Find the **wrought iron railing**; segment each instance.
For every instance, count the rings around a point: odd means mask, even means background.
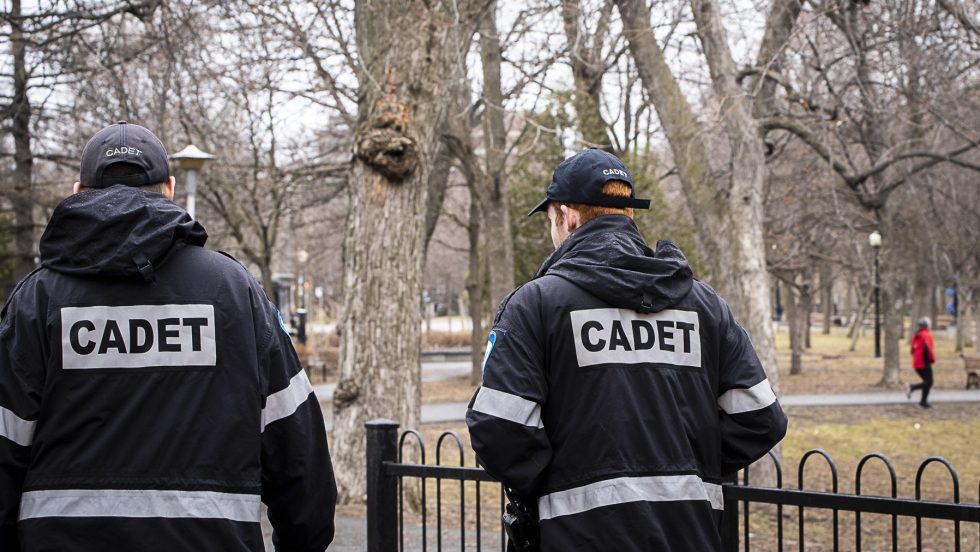
[[[956,469],[944,458],[932,457],[920,464],[915,477],[915,498],[899,498],[896,470],[889,459],[880,453],[868,453],[857,464],[853,494],[840,493],[838,467],[829,454],[821,449],[813,449],[804,454],[799,463],[796,489],[784,488],[781,462],[770,453],[776,477],[776,487],[750,486],[748,470],[743,471],[741,481],[723,485],[725,512],[722,524],[723,551],[728,552],[750,551],[753,541],[751,506],[765,504],[775,508],[775,535],[765,542],[763,549],[785,551],[784,508],[797,508],[797,551],[806,551],[807,512],[811,510],[830,510],[832,519],[832,545],[822,545],[822,549],[863,551],[862,513],[890,516],[889,542],[892,552],[900,551],[899,518],[913,518],[915,522],[915,550],[923,551],[923,520],[936,520],[953,523],[952,543],[943,549],[959,552],[980,549],[980,503],[960,503],[960,484]],[[458,546],[461,551],[506,548],[503,528],[495,524],[495,539],[487,546],[484,524],[484,502],[480,487],[493,484],[500,497],[492,519],[498,520],[503,508],[503,496],[498,483],[480,467],[466,467],[463,441],[454,432],[445,432],[436,439],[435,464],[428,464],[424,440],[418,431],[410,429],[398,434],[398,423],[388,420],[375,420],[367,423],[367,532],[368,552],[387,552],[442,551],[444,543],[442,482],[448,480],[459,482],[459,509]],[[924,471],[931,464],[941,464],[949,474],[952,494],[952,502],[929,501],[921,498]],[[870,461],[880,461],[889,472],[890,496],[862,495],[862,474]],[[417,489],[420,542],[406,544],[406,515],[412,514],[405,504],[405,478],[419,479]],[[810,458],[822,457],[830,470],[830,492],[809,490],[805,486],[805,470]],[[435,482],[435,547],[430,549],[428,490],[430,480]],[[853,512],[853,544],[841,542],[840,512]],[[468,519],[473,522],[471,540],[467,540],[467,506],[465,482],[473,482],[475,513]],[[455,447],[459,457],[456,465],[443,465],[442,451],[446,442]],[[975,528],[976,541],[962,536],[963,523]],[[409,451],[418,461],[404,462],[406,447],[414,445]],[[911,550],[907,543],[900,550]]]

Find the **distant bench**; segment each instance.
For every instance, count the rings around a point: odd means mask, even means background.
[[[966,389],[975,388],[980,389],[980,355],[969,356],[961,355],[964,362],[964,366],[967,376]]]

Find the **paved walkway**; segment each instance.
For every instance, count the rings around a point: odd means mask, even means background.
[[[422,361],[422,381],[426,382],[441,381],[469,375],[471,367],[470,361],[447,361],[438,360],[434,361]],[[319,400],[331,400],[336,386],[333,382],[329,384],[324,384],[313,386]]]
[[[840,394],[783,395],[779,402],[784,406],[855,406],[901,404],[913,404],[919,394],[913,395],[913,401],[909,400],[903,391],[887,391],[880,392]],[[452,361],[435,360],[422,362],[422,380],[426,382],[439,381],[468,376],[471,366],[469,361]],[[423,423],[438,423],[464,421],[467,402],[452,402],[450,403],[431,403],[422,405],[421,418]],[[936,404],[972,402],[980,402],[980,390],[933,390],[930,394],[930,401]],[[332,400],[335,384],[323,384],[313,387],[320,401]],[[332,427],[332,410],[323,409],[328,427]]]
[[[913,399],[909,401],[904,392],[882,392],[876,393],[841,394],[833,395],[787,395],[779,398],[782,406],[854,406],[900,404],[915,404],[918,394],[913,395]],[[464,419],[467,403],[459,402],[457,403],[439,403],[423,405],[421,414],[423,423],[431,423],[461,421]],[[980,390],[935,390],[930,393],[930,402],[937,404],[946,403],[980,402]]]

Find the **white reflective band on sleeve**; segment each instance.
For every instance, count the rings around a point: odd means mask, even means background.
[[[538,501],[540,519],[544,520],[583,512],[602,507],[634,502],[697,501],[708,501],[713,509],[723,510],[722,486],[703,482],[697,475],[675,475],[670,476],[626,477],[601,481],[580,487],[543,496]]]
[[[540,412],[541,408],[537,403],[518,396],[481,386],[473,405],[472,410],[531,427],[543,428]]]
[[[267,425],[278,420],[292,415],[307,399],[313,390],[305,371],[301,369],[290,381],[287,387],[267,397],[265,407],[262,411],[262,431],[264,431]]]
[[[776,398],[768,381],[768,379],[764,379],[759,383],[747,389],[731,389],[720,396],[718,400],[718,404],[721,409],[728,414],[734,414],[759,410],[767,407],[776,402]]]
[[[37,422],[22,419],[9,410],[0,406],[0,436],[4,437],[22,446],[30,446],[33,440],[34,429]]]
[[[260,494],[236,494],[208,491],[145,490],[49,490],[24,492],[21,499],[19,520],[53,517],[113,517],[136,518],[191,518],[224,519],[242,522],[260,522]]]

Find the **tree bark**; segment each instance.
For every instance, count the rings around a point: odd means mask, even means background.
[[[640,77],[668,139],[690,212],[698,214],[697,242],[701,258],[706,258],[710,273],[706,279],[716,285],[750,335],[773,389],[778,393],[779,385],[764,239],[763,194],[766,170],[762,134],[752,115],[753,105],[738,85],[735,65],[716,3],[712,0],[692,0],[691,4],[716,98],[724,104],[719,111],[729,144],[727,175],[713,175],[709,162],[709,151],[694,113],[668,67],[650,26],[650,10],[645,0],[616,0],[627,40]],[[774,483],[774,474],[764,470],[761,481]]]
[[[881,287],[881,306],[883,318],[883,374],[878,386],[893,387],[901,384],[901,357],[900,344],[904,315],[904,295],[901,291],[901,278],[894,268],[902,265],[897,258],[899,246],[893,227],[893,217],[883,209],[878,212],[879,225],[882,236],[881,262],[879,266]]]
[[[417,427],[420,414],[420,303],[426,236],[425,214],[430,194],[428,186],[448,105],[452,105],[454,88],[445,82],[446,76],[460,74],[454,64],[461,63],[482,9],[476,1],[458,3],[453,11],[447,4],[421,1],[367,0],[355,2],[355,23],[358,63],[358,118],[350,180],[353,185],[344,249],[344,309],[342,321],[340,376],[334,398],[335,465],[341,502],[363,501],[366,486],[364,422],[379,417],[395,418],[406,427]]]
[[[11,10],[11,49],[13,60],[13,97],[10,107],[12,115],[11,128],[14,144],[15,169],[12,180],[13,190],[9,197],[12,207],[14,223],[14,249],[15,259],[12,279],[14,284],[34,269],[34,203],[32,197],[32,183],[33,167],[32,138],[30,126],[31,118],[31,103],[28,95],[29,75],[27,69],[27,41],[21,27],[21,0],[13,0]]]
[[[788,331],[789,335],[791,355],[790,375],[798,375],[803,373],[801,360],[803,348],[803,327],[805,315],[801,306],[800,289],[795,285],[785,285],[788,297],[785,300]]]
[[[933,286],[930,285],[929,278],[921,264],[918,264],[912,282],[912,307],[910,319],[910,333],[916,332],[916,323],[923,317],[930,316],[930,303],[933,292]]]
[[[855,352],[857,343],[863,332],[863,328],[864,320],[869,310],[873,304],[874,289],[872,285],[868,294],[856,313],[850,332],[851,342],[849,349],[850,352]]]
[[[713,0],[691,0],[692,9],[712,79],[715,95],[725,103],[721,111],[730,149],[730,178],[725,199],[726,223],[736,240],[723,249],[734,258],[722,266],[728,274],[718,274],[725,280],[734,280],[737,286],[733,295],[737,310],[754,341],[759,355],[774,386],[778,388],[778,378],[769,294],[769,278],[766,268],[766,253],[763,228],[764,224],[763,197],[766,169],[762,137],[752,115],[752,104],[736,82],[737,69],[731,54],[717,3]]]
[[[973,353],[976,354],[980,353],[980,289],[974,288],[973,293]]]
[[[955,323],[956,324],[955,343],[954,353],[962,353],[964,346],[964,340],[965,336],[964,327],[968,323],[968,319],[963,315],[967,307],[962,290],[961,286],[957,284],[954,288],[955,297],[957,308]]]
[[[724,121],[731,148],[730,177],[714,176],[709,166],[710,156],[695,115],[668,66],[650,28],[650,12],[645,0],[615,0],[623,21],[624,31],[643,85],[651,99],[669,142],[683,190],[691,212],[698,213],[699,231],[696,236],[700,256],[707,261],[709,274],[701,277],[714,283],[720,292],[732,304],[733,309],[748,331],[774,388],[778,388],[778,380],[763,236],[762,190],[765,166],[761,139],[751,118],[751,109],[735,82],[735,68],[716,13],[711,13],[712,4],[693,3],[717,95],[726,101]]]
[[[483,312],[484,280],[481,268],[481,224],[479,183],[471,180],[469,184],[471,192],[470,201],[468,230],[469,246],[468,269],[465,286],[469,300],[469,315],[471,322],[471,372],[470,383],[476,385],[482,383],[482,362],[484,345],[483,326]]]
[[[820,278],[821,290],[821,299],[823,314],[822,334],[829,335],[831,331],[834,314],[833,301],[833,274],[832,267],[826,263],[821,266]]]
[[[595,33],[590,37],[593,43],[589,44],[583,36],[581,23],[582,7],[580,0],[562,0],[561,9],[569,59],[573,77],[574,89],[574,108],[577,116],[578,128],[584,142],[590,146],[601,148],[612,153],[616,153],[608,134],[607,125],[602,117],[600,108],[601,88],[601,80],[605,71],[600,56],[602,41],[606,33],[601,31],[609,17],[610,4],[604,3],[598,16],[600,31]]]
[[[700,134],[701,128],[693,111],[666,62],[664,55],[652,32],[649,8],[645,0],[615,0],[623,23],[624,32],[641,81],[652,103],[668,141],[677,173],[690,211],[700,215],[703,229],[695,234],[699,256],[706,261],[708,273],[699,276],[704,280],[714,280],[719,274],[719,268],[723,264],[717,243],[712,237],[723,235],[723,208],[711,171],[708,149]]]
[[[889,282],[889,285],[883,285],[882,289],[883,329],[883,355],[884,359],[883,376],[879,383],[880,386],[893,387],[901,384],[901,359],[903,355],[900,344],[904,315],[899,305],[902,301],[896,282]]]
[[[481,22],[480,33],[480,45],[483,70],[483,98],[485,106],[483,122],[483,131],[486,149],[486,190],[483,194],[485,219],[484,230],[488,261],[486,268],[489,272],[489,302],[493,310],[514,288],[514,251],[510,220],[509,189],[506,167],[506,130],[504,122],[503,99],[501,80],[502,51],[496,23],[496,12],[497,2],[494,0]],[[482,344],[483,338],[482,333],[478,341]]]
[[[802,311],[801,322],[801,333],[803,345],[805,349],[811,349],[811,314],[813,310],[813,298],[812,287],[810,283],[812,279],[806,275],[803,280],[803,284],[800,289],[800,310]]]
[[[450,173],[452,166],[452,159],[445,145],[440,141],[437,147],[437,152],[434,157],[428,180],[429,196],[426,207],[425,228],[425,236],[426,250],[434,232],[441,214]]]
[[[776,85],[775,80],[764,78],[765,74],[770,71],[780,72],[782,62],[781,52],[788,40],[802,8],[800,0],[773,0],[771,4],[762,41],[756,58],[757,74],[750,82],[749,92],[755,96],[753,110],[756,117],[765,117],[777,111],[774,104]]]

